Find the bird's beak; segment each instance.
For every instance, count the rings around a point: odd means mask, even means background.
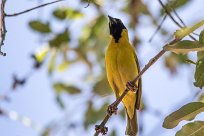
[[[109,21],[111,24],[117,23],[117,21],[115,20],[116,19],[108,15]]]

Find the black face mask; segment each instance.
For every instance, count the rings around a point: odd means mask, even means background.
[[[121,34],[123,29],[127,29],[126,28],[120,19],[114,18],[110,16],[108,16],[109,18],[109,25],[110,35],[112,35],[115,40],[115,41],[117,44],[119,40],[121,36]]]

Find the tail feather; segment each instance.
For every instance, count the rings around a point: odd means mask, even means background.
[[[128,118],[126,130],[125,134],[129,136],[136,136],[138,132],[137,116],[136,110],[132,119],[129,118],[128,113],[127,116],[127,120]]]

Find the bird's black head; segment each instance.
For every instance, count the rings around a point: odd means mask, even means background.
[[[111,17],[112,16],[108,16],[109,20],[109,23],[110,35],[112,35],[115,40],[115,42],[118,42],[121,36],[122,30],[125,29],[126,29],[126,28],[120,19]]]

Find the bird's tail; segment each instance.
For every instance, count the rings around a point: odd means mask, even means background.
[[[138,132],[137,116],[137,115],[136,111],[136,109],[132,119],[130,119],[130,118],[127,113],[127,120],[128,118],[126,130],[125,134],[128,136],[136,136]]]

